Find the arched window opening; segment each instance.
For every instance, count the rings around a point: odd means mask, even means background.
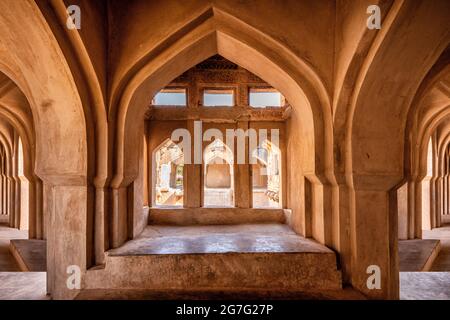
[[[233,154],[230,149],[219,139],[216,139],[206,147],[204,151],[204,206],[212,206],[229,207],[234,206],[234,187]]]
[[[252,165],[252,190],[253,208],[281,208],[281,173],[280,175],[281,167],[281,153],[278,147],[266,140],[258,148],[254,150],[252,156],[256,159],[256,163]]]
[[[143,168],[140,174],[144,180],[142,184],[143,195],[142,204],[150,224],[183,223],[201,224],[206,223],[228,223],[238,221],[261,221],[260,215],[266,215],[267,222],[279,218],[280,208],[292,208],[297,211],[303,202],[296,197],[294,206],[286,191],[293,180],[285,176],[288,160],[286,138],[292,136],[292,130],[288,127],[291,117],[292,108],[281,92],[253,73],[219,55],[215,55],[192,67],[169,82],[155,94],[145,112],[144,127]],[[258,151],[252,151],[258,145]]]
[[[154,205],[159,206],[182,206],[184,193],[183,183],[184,176],[183,172],[184,165],[183,161],[184,157],[183,150],[170,139],[164,142],[154,153],[154,168],[155,184],[153,189],[154,193]]]

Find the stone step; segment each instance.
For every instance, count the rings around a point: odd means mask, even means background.
[[[249,225],[211,226],[148,226],[140,236],[122,246],[107,253],[105,269],[90,269],[86,274],[88,289],[101,288],[122,289],[197,290],[281,290],[304,291],[337,290],[342,289],[341,274],[336,265],[336,254],[326,247],[312,240],[301,237],[285,224],[247,224]]]

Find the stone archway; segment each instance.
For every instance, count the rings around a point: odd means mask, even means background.
[[[159,54],[154,57],[149,53],[152,59],[135,70],[131,75],[127,75],[128,82],[122,86],[123,90],[111,101],[117,101],[110,114],[116,122],[114,129],[116,135],[115,174],[112,180],[113,196],[113,224],[112,246],[116,247],[134,234],[139,233],[143,226],[133,223],[133,231],[119,221],[131,221],[125,217],[131,213],[119,209],[127,207],[120,203],[133,188],[133,180],[138,176],[137,153],[141,148],[136,145],[143,128],[135,128],[143,117],[143,110],[141,106],[161,88],[175,77],[196,64],[215,54],[219,54],[264,79],[268,79],[270,84],[281,91],[296,110],[291,130],[297,131],[291,136],[302,136],[301,140],[290,140],[287,147],[298,151],[298,163],[289,162],[292,168],[297,168],[298,176],[294,174],[289,178],[295,190],[304,190],[299,184],[296,188],[295,183],[303,183],[305,175],[315,190],[315,198],[311,202],[324,201],[324,206],[313,206],[317,224],[310,226],[312,236],[321,242],[332,245],[331,217],[333,209],[331,205],[331,187],[333,183],[330,179],[331,155],[331,117],[326,109],[328,98],[320,81],[311,69],[296,57],[294,65],[289,52],[268,38],[278,51],[251,36],[252,30],[241,21],[236,21],[224,14],[211,17],[184,35],[172,45],[158,48]],[[305,224],[305,213],[299,209],[296,226],[302,235],[309,228]],[[216,19],[227,26],[211,30],[211,22]],[[301,208],[305,204],[297,199],[301,197],[292,197],[291,202],[300,201],[292,206]],[[142,205],[137,204],[131,215],[140,214]],[[130,219],[136,222],[143,221],[135,216]],[[252,56],[254,59],[243,59],[244,56]]]
[[[1,105],[0,118],[10,125],[16,133],[21,142],[24,151],[23,164],[23,179],[27,180],[29,184],[28,197],[28,212],[27,214],[29,238],[40,239],[45,238],[43,221],[42,200],[42,183],[35,173],[35,133],[33,120],[30,107],[25,97],[18,87],[9,79],[5,77],[5,82],[0,99],[0,107]],[[13,219],[15,228],[20,226],[20,216],[16,215]],[[18,148],[18,141],[13,141],[14,148]],[[18,186],[20,184],[20,179],[16,178]]]
[[[353,265],[352,284],[366,294],[378,294],[382,297],[398,298],[397,225],[396,191],[404,177],[404,156],[403,151],[406,122],[414,95],[425,76],[448,44],[448,37],[445,14],[437,14],[448,11],[448,5],[440,2],[441,8],[436,7],[431,11],[421,10],[425,3],[395,3],[384,21],[383,29],[377,36],[367,56],[363,70],[352,97],[349,111],[350,119],[348,125],[347,148],[347,167],[351,187],[350,198],[353,205],[350,209],[350,220],[353,237],[352,246],[355,255]],[[381,291],[371,293],[366,284],[366,271],[369,265],[378,265],[383,275]],[[399,33],[413,35],[421,39],[427,48],[436,48],[431,56],[428,49],[418,49],[415,42],[399,36]],[[413,12],[422,12],[407,27],[402,23]],[[426,37],[425,33],[428,28],[433,28],[434,38]],[[399,52],[412,52],[403,59],[397,59]],[[397,93],[401,91],[407,95],[409,99],[399,99]],[[371,239],[376,234],[385,236],[374,243]],[[383,97],[373,99],[378,93],[383,92]],[[378,204],[368,209],[368,203]],[[411,65],[418,66],[411,69]]]
[[[87,184],[86,178],[88,166],[87,157],[86,121],[81,99],[70,70],[55,38],[36,4],[32,1],[16,1],[0,3],[0,30],[1,35],[0,50],[0,70],[4,73],[20,88],[29,103],[33,116],[36,144],[36,161],[35,174],[43,180],[43,192],[49,262],[48,267],[48,290],[56,298],[72,298],[77,292],[68,290],[65,284],[66,268],[71,265],[76,265],[85,270],[91,255],[88,245]]]

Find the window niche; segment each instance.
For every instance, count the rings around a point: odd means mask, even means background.
[[[234,207],[234,181],[233,158],[233,153],[220,139],[216,139],[204,149],[204,159],[203,163],[204,171],[203,175],[204,177],[203,205],[206,207]]]
[[[153,188],[154,196],[154,206],[183,206],[184,189],[183,185],[184,173],[184,155],[182,149],[171,140],[166,140],[160,147],[155,150],[154,155],[154,162],[153,166],[154,170],[155,183]]]
[[[258,148],[250,154],[250,130],[266,130],[269,135],[272,129],[284,131],[286,120],[289,116],[288,105],[283,95],[263,80],[246,70],[219,56],[208,59],[177,77],[156,95],[146,113],[146,127],[152,128],[147,134],[148,156],[152,158],[147,190],[148,198],[152,198],[150,209],[162,215],[175,209],[183,208],[182,214],[194,215],[205,211],[201,208],[208,208],[208,212],[226,212],[257,209],[278,210],[286,206],[286,200],[283,196],[286,189],[283,165],[285,158],[285,147],[282,134],[277,144],[271,143],[269,136],[259,141],[259,132],[257,140]],[[202,148],[201,163],[184,163],[183,149],[188,145],[192,154],[190,158],[194,162],[194,147],[196,143]],[[247,141],[245,145],[246,163],[242,164],[234,162],[239,156],[237,148],[239,138],[236,130],[242,130]],[[210,128],[221,132],[213,141],[196,142],[195,134],[204,135]],[[172,141],[171,133],[179,128],[186,131],[190,137]],[[228,129],[235,130],[234,146],[228,143]],[[195,133],[195,121],[202,121],[201,131]],[[172,108],[184,104],[187,108]],[[155,149],[161,139],[167,139]]]
[[[258,148],[254,150],[252,155],[255,163],[251,164],[252,174],[252,207],[257,208],[281,208],[281,201],[280,197],[281,189],[281,152],[279,148],[270,142],[265,140]]]

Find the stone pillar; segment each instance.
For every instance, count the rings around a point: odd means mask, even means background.
[[[413,218],[414,218],[414,231],[412,240],[413,239],[421,239],[422,237],[422,185],[422,181],[415,181],[414,187],[415,195],[414,197],[415,201],[415,206],[414,208],[415,210]]]
[[[448,190],[449,192],[448,185],[448,178],[447,174],[445,174],[443,180],[443,213],[441,214],[446,215],[448,212]]]
[[[397,181],[397,177],[386,177],[362,175],[354,178],[354,208],[351,212],[350,222],[351,232],[352,266],[351,279],[353,286],[371,298],[380,299],[399,299],[399,279],[397,226],[397,201],[396,192],[391,191]],[[380,269],[380,288],[368,288],[368,278],[375,273],[372,268]]]
[[[43,210],[43,185],[42,181],[39,177],[35,177],[34,182],[34,192],[35,214],[35,221],[36,239],[46,239],[46,219],[45,215],[47,212]]]
[[[97,184],[95,187],[95,205],[94,228],[94,243],[95,264],[100,265],[105,263],[105,252],[109,247],[109,232],[107,216],[109,206],[109,194],[108,189],[104,187],[104,182],[97,182]]]
[[[440,176],[438,176],[436,180],[436,186],[437,184],[436,193],[436,223],[435,227],[439,227],[439,218],[442,214],[443,210],[443,201],[442,203],[443,196],[442,198],[443,192],[443,178]]]
[[[431,209],[431,198],[430,185],[431,187],[430,178],[432,177],[427,176],[422,180],[421,195],[422,207],[421,205],[422,210],[421,215],[422,213],[422,229],[425,230],[431,230],[434,224],[434,218]]]
[[[252,205],[252,186],[250,170],[249,157],[248,155],[249,151],[249,146],[248,137],[246,134],[245,139],[245,148],[244,152],[245,156],[245,164],[237,164],[237,154],[238,144],[235,144],[234,153],[234,185],[235,203],[235,207],[242,208],[250,208]],[[248,121],[238,121],[237,125],[237,129],[242,129],[245,133],[249,129],[249,125]]]
[[[15,228],[20,229],[21,209],[21,183],[20,179],[18,175],[18,168],[19,162],[18,164],[19,159],[18,154],[19,144],[18,137],[17,133],[14,133],[13,139],[12,162],[12,177],[14,189],[13,195],[14,213],[15,217],[14,222]]]
[[[149,121],[144,121],[144,130],[143,153],[143,205],[146,206],[151,207],[151,185],[149,185],[149,181],[152,181],[149,177],[150,174],[149,169],[150,167],[149,162],[153,160],[152,159],[151,154],[149,157],[148,143],[149,145],[148,122]]]
[[[203,145],[202,140],[203,130],[201,130],[201,137],[197,137],[197,142],[195,142],[194,127],[194,120],[186,120],[186,127],[191,136],[191,154],[190,156],[191,164],[184,164],[183,181],[184,196],[183,199],[184,203],[183,206],[187,208],[197,208],[203,206],[203,169],[202,164],[195,164],[194,161],[195,144],[197,144],[197,148],[200,148],[202,157],[203,157]],[[195,74],[190,74],[191,78],[190,84],[188,90],[188,103],[187,107],[191,109],[199,109],[200,97]]]
[[[7,194],[8,200],[8,211],[10,215],[10,226],[14,228],[17,228],[17,224],[15,210],[15,184],[14,180],[12,176],[9,176],[8,179],[8,196]]]
[[[128,221],[129,226],[128,229],[128,238],[133,238],[140,234],[143,230],[148,224],[148,216],[144,210],[144,203],[143,199],[144,195],[143,185],[144,177],[144,151],[143,144],[144,142],[143,135],[138,144],[139,155],[138,160],[138,175],[131,184],[128,188],[128,210],[129,214]]]
[[[430,211],[431,223],[430,227],[433,228],[435,227],[436,221],[436,214],[437,210],[436,203],[437,202],[436,197],[436,178],[433,176],[432,176],[429,183],[430,183]]]
[[[128,197],[128,189],[125,185],[124,187],[115,187],[111,189],[112,203],[111,227],[110,231],[111,239],[111,247],[114,248],[118,247],[126,241],[128,237],[128,207],[127,203]]]
[[[397,191],[397,197],[398,219],[398,240],[408,240],[408,183],[404,183]]]
[[[191,164],[185,164],[184,175],[184,206],[188,208],[197,208],[202,206],[203,192],[202,184],[203,178],[203,171],[202,164],[194,164],[194,156],[195,150],[194,146],[195,142],[194,129],[194,120],[187,120],[187,128],[191,135]],[[202,137],[198,138],[199,139],[197,148],[201,148],[203,155],[203,150]],[[203,135],[203,132],[200,133]]]
[[[444,177],[442,176],[440,176],[439,183],[439,199],[438,197],[439,203],[439,212],[436,216],[436,227],[441,227],[441,218],[444,213],[444,206],[445,208],[444,201]]]
[[[3,198],[2,205],[2,209],[5,215],[7,215],[9,214],[8,209],[8,202],[7,193],[8,183],[7,178],[5,172],[2,175],[2,186],[3,184],[2,191],[2,200]]]
[[[6,215],[6,213],[3,208],[4,201],[3,194],[3,160],[4,162],[3,157],[0,153],[0,215]]]
[[[20,229],[21,224],[20,219],[21,221],[21,184],[20,180],[17,175],[13,178],[14,180],[14,200],[13,198],[14,203],[15,221],[15,225],[17,229]]]
[[[88,194],[88,190],[86,185],[80,185],[73,181],[60,181],[63,179],[58,179],[58,181],[44,181],[44,210],[48,213],[47,220],[48,225],[47,232],[47,274],[48,290],[52,295],[52,299],[71,299],[75,297],[79,291],[75,289],[69,289],[67,285],[67,280],[70,275],[71,267],[81,271],[81,284],[86,271],[86,267],[88,262],[87,238],[88,214],[87,210]]]
[[[408,200],[408,209],[407,207],[408,213],[408,224],[407,222],[408,228],[408,239],[414,239],[415,237],[415,224],[416,204],[416,200],[415,195],[416,197],[415,188],[416,184],[413,180],[409,180],[407,184]]]
[[[447,173],[446,177],[447,185],[447,193],[445,195],[447,198],[447,207],[445,211],[445,214],[448,215],[450,214],[450,176],[448,172]]]
[[[29,179],[28,184],[28,235],[29,239],[33,239],[38,238],[37,236],[36,223],[36,216],[38,211],[38,204],[36,198],[36,186],[35,179]],[[39,211],[42,212],[42,210]]]

